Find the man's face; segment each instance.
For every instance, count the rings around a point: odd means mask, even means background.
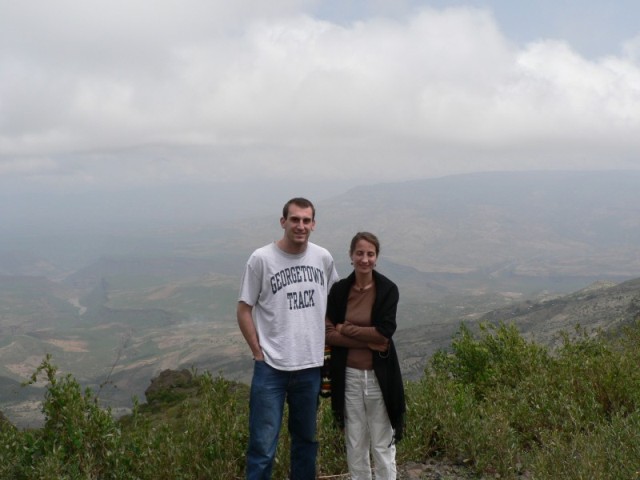
[[[280,221],[282,227],[285,231],[284,236],[287,242],[292,246],[300,246],[305,245],[308,241],[309,237],[315,226],[315,222],[313,219],[313,212],[312,207],[302,208],[294,204],[290,204],[288,210],[288,215],[286,219],[283,217]]]

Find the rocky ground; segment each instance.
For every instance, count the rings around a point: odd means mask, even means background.
[[[411,462],[398,466],[398,480],[492,480],[501,477],[497,476],[477,476],[465,466],[444,460],[432,460],[425,463],[421,463]],[[318,480],[349,480],[349,474],[322,476]],[[525,480],[528,477],[521,477]]]
[[[399,466],[398,480],[455,480],[484,479],[488,477],[480,477],[473,475],[469,469],[461,465],[456,465],[450,462],[444,461],[435,461],[425,463],[417,463],[411,462],[407,464]]]

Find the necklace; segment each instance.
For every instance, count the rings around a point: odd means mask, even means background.
[[[362,292],[369,289],[373,286],[374,282],[372,281],[363,286],[360,286],[356,284],[354,285],[357,291]]]

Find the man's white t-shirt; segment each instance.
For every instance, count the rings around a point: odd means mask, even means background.
[[[241,283],[239,300],[253,307],[252,312],[260,344],[267,364],[277,369],[289,371],[322,366],[324,359],[325,319],[328,292],[332,284],[339,279],[332,256],[326,249],[310,242],[303,253],[293,255],[282,251],[275,242],[255,250],[247,262]]]

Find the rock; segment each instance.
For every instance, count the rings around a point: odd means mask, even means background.
[[[179,371],[167,369],[163,371],[156,377],[151,380],[151,384],[145,391],[145,395],[148,404],[164,402],[171,402],[185,398],[197,390],[192,373],[188,369],[183,369]]]

